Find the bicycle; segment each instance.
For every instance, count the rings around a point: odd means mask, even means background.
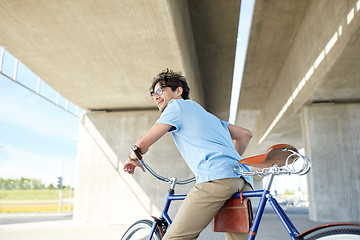
[[[260,198],[259,204],[249,232],[248,240],[254,240],[260,224],[261,219],[263,215],[266,203],[269,202],[285,228],[292,240],[333,239],[360,239],[360,224],[354,223],[337,223],[322,225],[308,230],[302,233],[299,232],[274,197],[270,194],[270,190],[273,180],[276,175],[293,174],[305,175],[311,170],[311,163],[308,158],[298,153],[297,149],[290,145],[286,144],[278,144],[269,148],[266,154],[259,155],[252,157],[240,160],[240,164],[234,167],[234,171],[239,174],[244,176],[249,175],[262,177],[267,176],[266,184],[264,190],[248,191],[241,192],[244,198],[251,198],[256,197]],[[143,239],[154,240],[161,240],[172,221],[168,214],[169,207],[172,201],[180,200],[184,200],[187,195],[175,195],[175,188],[176,184],[187,184],[195,181],[195,178],[179,181],[175,177],[169,178],[162,177],[155,172],[145,163],[137,146],[133,146],[133,150],[141,164],[156,178],[162,181],[169,182],[170,184],[164,207],[159,218],[153,217],[154,221],[146,220],[142,220],[138,221],[129,227],[120,240]],[[241,164],[244,164],[263,169],[260,171],[244,172]],[[232,198],[240,198],[240,192],[233,194]]]

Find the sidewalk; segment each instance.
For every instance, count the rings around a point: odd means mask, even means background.
[[[0,224],[0,240],[17,240],[21,239],[34,240],[77,240],[97,240],[101,239],[114,240],[119,240],[122,234],[126,229],[127,226],[123,225],[96,224],[84,223],[75,223],[70,215],[70,219],[60,220],[53,220],[60,215],[58,213],[48,214],[49,215],[41,214],[42,221],[32,222],[26,222],[26,218],[39,217],[39,215],[33,214],[34,215],[23,214],[25,221],[22,223],[16,223]],[[0,214],[0,222],[4,222],[4,217],[8,222],[12,218],[17,218],[22,215],[15,214],[13,215],[5,214]],[[47,218],[54,218],[47,221],[42,220]]]
[[[76,223],[70,219],[64,220],[54,220],[38,222],[5,224],[0,224],[0,240],[16,240],[20,239],[35,240],[46,240],[50,239],[55,240],[97,240],[101,239],[112,240],[119,240],[129,225],[109,224]],[[275,214],[264,214],[259,230],[256,240],[274,239],[278,240],[289,239],[288,234]],[[305,230],[323,224],[321,223],[309,221],[307,214],[289,214],[290,218],[297,227],[300,232]],[[200,234],[199,240],[213,240],[224,239],[224,233],[215,233],[211,231],[212,226],[210,225]],[[5,218],[5,215],[0,215],[0,221]],[[11,215],[6,215],[7,220],[11,219]]]

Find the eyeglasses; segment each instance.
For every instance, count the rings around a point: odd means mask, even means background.
[[[161,96],[163,93],[163,88],[165,88],[168,86],[162,86],[158,88],[158,90],[157,88],[155,92],[151,94],[152,98],[153,98],[155,102],[156,100],[156,96]]]

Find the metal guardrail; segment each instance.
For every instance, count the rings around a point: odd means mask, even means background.
[[[23,87],[33,93],[39,96],[60,108],[74,116],[78,118],[84,111],[76,105],[68,100],[62,96],[55,90],[49,86],[46,82],[39,77],[29,69],[10,53],[6,51],[4,47],[0,46],[1,49],[0,54],[0,75]]]

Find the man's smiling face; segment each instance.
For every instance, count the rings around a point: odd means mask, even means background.
[[[161,86],[160,83],[157,83],[154,88],[154,93],[152,96],[158,107],[160,112],[163,112],[164,110],[167,106],[169,102],[173,99],[182,99],[181,95],[182,93],[182,89],[183,88],[179,87],[174,91],[172,91],[171,87],[165,86]]]

